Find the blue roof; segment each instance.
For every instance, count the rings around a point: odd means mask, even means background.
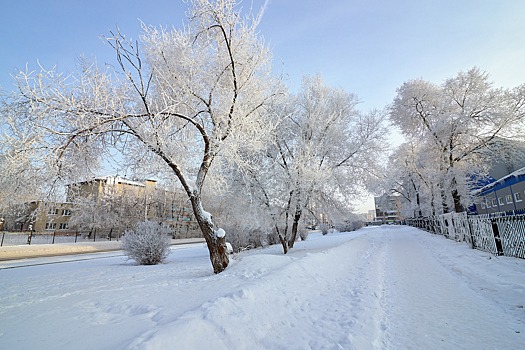
[[[479,189],[473,191],[473,194],[478,195],[485,195],[488,193],[502,189],[521,182],[525,181],[525,167],[524,167],[506,176]]]

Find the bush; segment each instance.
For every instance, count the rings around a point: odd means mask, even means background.
[[[326,223],[322,223],[318,225],[318,229],[321,230],[322,234],[324,235],[328,234],[330,227],[330,225]]]
[[[349,232],[357,230],[365,226],[365,225],[364,221],[360,220],[354,220],[350,219],[336,225],[336,229],[341,232]]]
[[[168,254],[171,241],[171,230],[168,226],[161,225],[155,222],[147,221],[137,223],[135,230],[127,230],[122,240],[122,247],[124,251],[129,258],[134,260],[141,265],[153,265],[158,264],[164,261]]]
[[[228,242],[231,243],[234,252],[238,252],[268,245],[267,239],[265,233],[258,229],[252,229],[240,227],[240,225],[231,225],[227,227],[228,235]]]
[[[309,232],[306,228],[302,227],[301,229],[300,227],[298,234],[299,232],[299,236],[303,242],[304,241],[307,239]]]

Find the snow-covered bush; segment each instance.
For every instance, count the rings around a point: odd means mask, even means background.
[[[268,244],[269,245],[273,245],[278,244],[280,243],[278,234],[277,233],[275,229],[271,230],[267,235],[266,237]]]
[[[244,250],[252,249],[268,245],[267,235],[260,230],[256,229],[242,227],[241,225],[230,225],[227,227],[228,235],[228,240],[231,244],[234,252],[238,252]]]
[[[326,223],[322,223],[318,225],[318,229],[321,230],[322,234],[325,235],[327,234],[330,228],[330,225]]]
[[[349,232],[357,230],[365,226],[365,224],[363,220],[357,219],[349,219],[351,220],[346,220],[343,222],[336,224],[335,228],[340,232]]]
[[[300,227],[298,232],[300,237],[302,241],[305,241],[307,239],[309,232],[305,227]]]
[[[155,222],[149,221],[145,221],[137,223],[137,224],[134,230],[127,230],[122,240],[122,247],[128,257],[134,260],[141,265],[153,265],[158,264],[164,261],[168,254],[171,241],[171,229],[167,226],[161,225]]]

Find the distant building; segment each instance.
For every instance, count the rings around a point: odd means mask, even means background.
[[[163,223],[172,227],[176,238],[200,237],[201,233],[185,194],[180,191],[168,190],[157,185],[156,180],[135,181],[116,176],[105,176],[67,185],[66,202],[59,203],[55,202],[36,201],[30,202],[10,208],[2,213],[0,220],[2,224],[0,229],[10,231],[32,231],[39,232],[54,231],[64,233],[78,231],[91,234],[91,230],[96,227],[97,235],[113,231],[113,235],[120,234],[127,228],[142,220],[151,220]]]
[[[400,214],[401,204],[401,197],[393,195],[386,195],[386,194],[378,197],[374,197],[375,207],[375,220],[385,222],[393,222],[398,221],[403,219]]]
[[[474,203],[469,209],[469,212],[473,214],[489,214],[498,212],[519,211],[525,209],[525,143],[520,141],[512,140],[501,138],[495,138],[482,152],[488,155],[492,155],[492,162],[488,172],[487,178],[480,180],[471,193],[475,196]]]
[[[66,232],[70,231],[70,227],[69,222],[72,215],[73,204],[69,203],[59,203],[39,201],[33,201],[9,209],[4,215],[4,223],[2,229],[10,231],[33,231],[37,232],[54,231],[59,231]]]
[[[375,221],[376,217],[376,210],[368,210],[368,213],[366,215],[366,220],[370,222],[373,221]]]
[[[525,210],[525,167],[506,175],[500,179],[473,191],[475,198],[475,203],[470,211],[475,214],[489,214],[498,212],[519,211]]]
[[[68,201],[78,202],[81,197],[100,205],[109,203],[108,207],[116,211],[120,211],[120,215],[124,216],[123,221],[133,222],[144,220],[151,220],[163,223],[173,227],[177,238],[200,237],[201,233],[198,225],[193,215],[193,210],[187,206],[188,202],[186,196],[182,191],[170,190],[157,186],[157,181],[149,179],[142,182],[123,178],[118,176],[104,176],[68,185],[67,192]],[[121,208],[126,208],[123,213]]]

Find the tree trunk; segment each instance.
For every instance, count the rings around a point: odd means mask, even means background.
[[[445,191],[442,188],[441,193],[441,197],[443,212],[444,214],[449,213],[449,208],[447,203],[447,199]]]
[[[436,214],[436,208],[437,204],[435,202],[435,198],[433,189],[431,187],[431,210],[432,216],[435,216]]]
[[[196,220],[206,241],[210,256],[210,259],[215,273],[217,274],[225,270],[229,263],[229,261],[225,237],[217,237],[213,222],[209,216],[205,214],[202,208],[202,203],[199,195],[193,195],[190,199],[192,205]]]
[[[416,193],[416,200],[418,211],[418,217],[422,217],[423,216],[422,213],[420,202],[420,198],[419,193]]]
[[[461,203],[461,198],[457,190],[453,190],[452,193],[452,195],[454,203],[454,209],[456,213],[459,213],[464,211],[464,208],[462,204]]]
[[[283,251],[285,255],[288,251],[288,247],[286,239],[287,234],[288,230],[288,225],[289,213],[290,211],[292,198],[294,191],[292,191],[294,190],[290,191],[287,206],[285,212],[285,226],[283,234],[279,234],[279,230],[277,230],[277,231],[279,235],[279,239],[283,247]]]
[[[281,244],[282,245],[284,254],[287,254],[288,250],[287,242],[285,237],[284,237],[280,234],[278,234],[279,239]]]
[[[301,209],[296,207],[296,210],[294,215],[294,219],[291,232],[291,236],[288,242],[288,246],[289,248],[293,248],[296,239],[298,228],[298,224],[302,214],[302,210]]]

